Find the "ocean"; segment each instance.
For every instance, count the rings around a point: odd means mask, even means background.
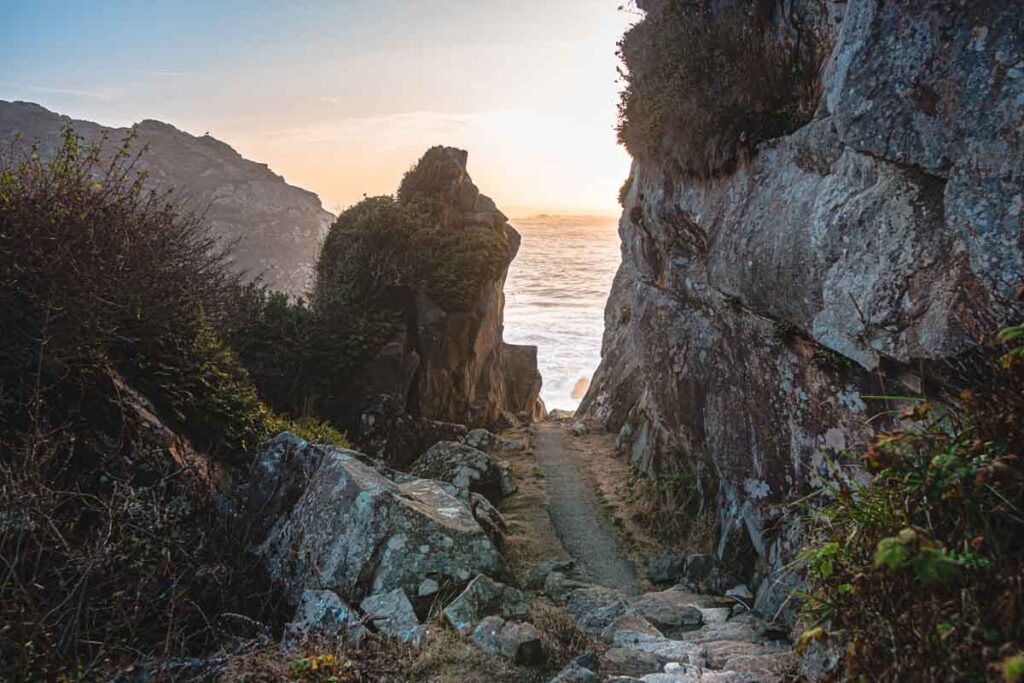
[[[509,221],[523,235],[519,254],[511,265],[505,289],[504,339],[510,343],[536,345],[538,349],[538,363],[543,379],[542,397],[548,409],[575,410],[599,364],[604,321],[604,309],[620,256],[616,217],[596,216],[537,215],[525,218],[514,218]]]

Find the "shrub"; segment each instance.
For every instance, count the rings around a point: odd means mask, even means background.
[[[326,237],[318,266],[315,304],[319,307],[344,302],[374,309],[395,305],[396,289],[425,290],[443,308],[453,311],[464,310],[470,306],[484,284],[499,277],[509,261],[509,240],[505,230],[449,225],[443,216],[442,202],[437,195],[420,192],[403,201],[386,196],[368,198],[341,214]]]
[[[69,675],[89,680],[139,656],[199,654],[215,649],[223,632],[218,616],[232,612],[275,624],[279,602],[259,563],[245,554],[247,539],[221,516],[211,494],[212,479],[188,457],[185,443],[169,444],[145,415],[155,412],[228,465],[267,436],[272,419],[220,331],[233,305],[237,283],[227,269],[227,255],[211,240],[199,217],[180,213],[167,196],[146,192],[125,146],[103,162],[100,144],[84,147],[69,130],[60,149],[48,164],[32,152],[0,157],[0,557],[0,679],[55,680]],[[129,387],[141,389],[154,400],[151,406]]]
[[[848,677],[870,680],[983,680],[1001,660],[1018,654],[1024,646],[1024,472],[1021,461],[1024,375],[1016,350],[988,348],[982,356],[984,372],[960,405],[920,403],[902,413],[902,428],[880,435],[862,455],[863,466],[874,475],[869,484],[851,480],[832,489],[832,503],[816,513],[818,540],[803,553],[812,582],[804,612],[814,625],[825,625],[813,638],[842,636],[847,643],[845,666]],[[1020,339],[1004,333],[1004,340]]]
[[[820,49],[808,31],[800,31],[794,40],[780,38],[765,15],[763,2],[743,0],[732,9],[716,15],[709,3],[669,0],[627,31],[619,45],[625,83],[619,106],[619,139],[634,157],[666,162],[683,177],[707,178],[729,174],[750,155],[759,142],[791,132],[811,119],[819,96]]]

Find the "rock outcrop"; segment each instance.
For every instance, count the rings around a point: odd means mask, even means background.
[[[158,121],[145,120],[130,128],[110,128],[88,121],[70,119],[32,103],[0,101],[0,145],[8,146],[20,135],[23,144],[36,144],[42,156],[52,155],[60,146],[64,127],[69,126],[87,142],[97,142],[107,135],[107,151],[114,152],[129,133],[134,133],[132,153],[141,153],[136,169],[147,173],[150,187],[162,191],[173,189],[186,208],[203,213],[212,235],[234,245],[232,257],[239,271],[252,277],[261,276],[269,286],[293,295],[305,295],[309,289],[320,243],[334,217],[322,208],[319,198],[313,193],[288,184],[265,165],[245,159],[228,145],[208,135],[197,137]]]
[[[1024,5],[1012,0],[979,3],[852,0],[826,3],[832,18],[818,27],[820,43],[834,46],[823,67],[823,92],[815,119],[791,134],[760,144],[752,160],[727,177],[699,181],[675,176],[668,166],[644,159],[634,161],[620,225],[623,259],[607,306],[603,360],[580,410],[619,434],[619,445],[645,473],[690,471],[717,478],[718,556],[752,558],[758,608],[770,617],[779,614],[791,580],[783,571],[801,541],[801,517],[779,505],[814,491],[836,474],[827,457],[866,440],[866,418],[881,410],[868,395],[926,392],[944,362],[970,346],[970,329],[996,301],[1020,287],[1024,248]],[[800,1],[775,4],[776,21],[784,27],[793,14],[821,4]],[[661,3],[649,0],[640,6],[657,12]]]
[[[405,596],[429,600],[441,588],[458,588],[483,573],[504,580],[512,576],[502,556],[474,518],[469,504],[453,496],[441,482],[393,473],[374,464],[361,454],[332,447],[312,446],[286,432],[273,439],[256,461],[252,479],[242,490],[243,509],[251,524],[266,534],[257,552],[264,558],[272,577],[286,586],[297,604],[309,590],[333,592],[346,603],[360,603],[389,613],[405,637],[412,638],[407,618],[401,617],[403,603],[394,591],[403,591]]]
[[[419,193],[428,193],[439,202],[438,231],[491,232],[508,242],[507,252],[501,257],[496,278],[485,281],[461,305],[435,300],[424,288],[393,293],[393,299],[401,304],[404,320],[392,339],[347,386],[338,388],[346,403],[356,405],[382,393],[391,396],[413,417],[488,428],[528,422],[545,414],[539,396],[542,380],[536,364],[536,347],[506,344],[503,339],[504,283],[509,265],[517,254],[521,238],[489,197],[480,193],[466,170],[467,151],[436,146],[429,150],[404,180],[398,192],[399,201],[405,201]],[[489,256],[480,253],[481,262]]]

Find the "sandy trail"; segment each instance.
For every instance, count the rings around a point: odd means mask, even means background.
[[[628,558],[619,539],[617,531],[600,506],[598,496],[587,475],[563,444],[563,427],[554,421],[535,424],[532,444],[537,463],[543,469],[548,503],[548,511],[560,541],[585,578],[592,582],[633,594],[638,593],[638,582],[634,565]]]

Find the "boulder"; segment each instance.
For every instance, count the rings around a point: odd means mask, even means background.
[[[520,441],[510,440],[494,434],[484,428],[471,429],[462,439],[462,442],[471,447],[490,453],[521,451],[525,449],[525,444]]]
[[[416,595],[425,579],[458,586],[483,573],[502,579],[512,576],[498,550],[474,518],[468,504],[448,494],[438,482],[413,478],[398,484],[360,460],[366,456],[334,447],[297,446],[289,434],[272,440],[268,452],[282,453],[285,459],[275,468],[257,470],[257,479],[262,471],[303,473],[301,480],[279,476],[281,487],[265,503],[280,513],[258,550],[266,562],[271,577],[285,584],[297,601],[307,588],[330,589],[346,600],[360,601],[369,595],[401,588],[409,595]],[[265,482],[256,481],[254,489],[268,491]],[[285,441],[292,447],[278,448]]]
[[[443,617],[455,630],[464,635],[470,632],[484,617],[498,615],[507,618],[524,616],[528,608],[528,601],[526,595],[516,588],[492,580],[486,576],[480,575],[471,581],[464,591],[443,609]]]
[[[658,657],[662,665],[672,662],[686,663],[698,666],[703,666],[706,658],[705,650],[701,645],[685,641],[669,639],[663,636],[656,636],[643,633],[621,631],[616,634],[612,644],[614,648],[650,653]]]
[[[540,631],[530,623],[519,623],[505,620],[497,616],[489,616],[480,621],[473,631],[472,640],[481,650],[489,654],[502,656],[522,665],[531,666],[541,666],[544,662],[544,653],[542,645],[542,637]]]
[[[630,607],[622,593],[612,589],[596,586],[579,588],[569,593],[566,605],[566,611],[577,623],[582,630],[590,634],[599,635],[618,618],[626,614],[639,614],[634,608]]]
[[[500,501],[504,494],[502,485],[503,475],[502,468],[486,453],[463,443],[448,441],[442,441],[433,446],[415,460],[410,470],[411,475],[452,483],[458,490],[461,497],[468,502],[471,493],[481,494],[493,502]]]
[[[561,670],[554,678],[550,679],[549,683],[599,683],[601,680],[595,672],[583,666],[574,660]]]
[[[396,637],[404,641],[419,646],[421,638],[421,627],[413,606],[404,592],[400,587],[388,592],[372,595],[364,600],[360,606],[366,616],[366,620],[379,632]]]
[[[578,437],[586,435],[589,433],[589,429],[586,423],[582,421],[577,421],[571,426],[570,431],[573,435]]]
[[[471,493],[470,498],[470,505],[473,516],[487,535],[500,549],[503,545],[508,531],[507,523],[501,514],[488,499],[478,493]]]
[[[630,605],[652,624],[663,632],[670,635],[678,632],[697,629],[702,625],[704,620],[701,611],[692,605],[687,594],[672,590],[652,593],[647,593],[629,600]],[[729,608],[724,608],[727,616]]]
[[[305,589],[300,597],[294,617],[285,629],[284,644],[289,647],[299,643],[307,637],[314,635],[322,635],[330,637],[342,635],[350,645],[358,645],[369,632],[362,622],[357,612],[331,590],[313,589]]]
[[[545,584],[547,577],[553,572],[558,572],[564,575],[574,570],[575,564],[573,560],[545,560],[528,570],[525,576],[524,581],[526,588],[531,589],[541,589]]]
[[[623,632],[643,633],[648,635],[662,637],[663,633],[640,614],[630,611],[618,617],[602,630],[600,635],[602,639],[607,642],[614,642],[616,633]]]
[[[612,647],[604,653],[602,659],[603,669],[606,673],[630,676],[640,676],[661,671],[663,663],[659,657],[653,653],[640,650]]]
[[[650,558],[647,563],[647,576],[652,583],[669,585],[678,583],[686,574],[686,555],[665,554],[654,558]]]
[[[543,587],[543,593],[559,604],[563,604],[568,598],[571,593],[580,589],[593,588],[592,584],[587,583],[567,578],[562,572],[556,571],[551,571],[545,576]]]

